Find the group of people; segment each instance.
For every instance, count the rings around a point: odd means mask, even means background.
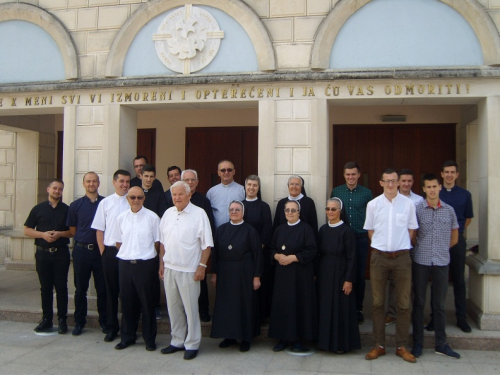
[[[342,353],[361,348],[358,324],[365,320],[362,312],[365,287],[365,268],[371,241],[370,271],[373,299],[373,325],[375,346],[365,357],[372,360],[385,353],[385,325],[391,321],[385,312],[386,283],[393,282],[395,296],[397,355],[410,362],[422,354],[423,334],[423,309],[428,277],[432,275],[432,320],[427,327],[436,331],[436,352],[458,358],[446,342],[444,305],[449,262],[454,283],[458,326],[471,332],[465,318],[465,282],[460,292],[460,271],[463,283],[465,252],[464,230],[472,217],[472,205],[469,192],[454,185],[459,171],[455,163],[445,162],[442,173],[447,196],[442,195],[440,180],[435,175],[425,175],[422,184],[427,200],[410,192],[413,179],[411,171],[385,170],[379,181],[385,192],[374,200],[370,190],[358,184],[361,168],[353,161],[344,166],[345,184],[335,188],[326,203],[325,212],[328,222],[319,229],[315,203],[305,192],[303,178],[292,175],[288,180],[289,196],[278,202],[273,222],[270,206],[260,198],[261,179],[255,175],[248,176],[243,186],[234,181],[235,167],[229,159],[219,162],[217,171],[221,181],[204,195],[196,191],[199,179],[195,170],[170,167],[167,172],[171,187],[165,193],[154,169],[142,155],[134,159],[135,178],[121,168],[112,175],[115,193],[105,198],[98,194],[99,176],[92,171],[83,176],[84,196],[67,205],[61,201],[64,182],[55,178],[47,188],[48,200],[34,207],[25,223],[25,234],[36,239],[36,266],[41,286],[43,318],[34,331],[43,332],[53,327],[53,288],[57,289],[58,333],[67,333],[68,273],[70,264],[69,239],[74,236],[73,260],[75,291],[75,325],[72,335],[79,336],[86,325],[88,287],[91,273],[94,277],[100,323],[106,342],[114,341],[121,330],[121,339],[114,349],[122,350],[136,342],[139,320],[142,315],[142,335],[148,351],[156,350],[157,319],[160,318],[160,280],[163,281],[171,328],[171,344],[160,351],[165,355],[184,350],[184,360],[196,358],[201,340],[201,321],[210,321],[206,274],[210,273],[216,292],[210,337],[223,339],[218,347],[225,348],[238,344],[241,352],[249,351],[252,339],[260,333],[261,323],[269,320],[269,337],[277,340],[274,351],[291,350],[298,353],[308,351],[305,342],[317,341],[317,349]],[[409,331],[412,282],[414,294],[413,308],[414,346],[411,352],[406,349]],[[122,311],[121,325],[118,318],[119,298]]]

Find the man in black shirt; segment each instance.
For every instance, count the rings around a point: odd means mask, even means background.
[[[64,184],[61,179],[52,179],[47,188],[48,200],[33,207],[24,225],[24,234],[35,239],[36,251],[35,257],[36,261],[36,268],[41,286],[42,311],[43,315],[39,325],[35,328],[35,332],[47,332],[53,327],[53,289],[55,286],[57,298],[58,333],[65,334],[68,329],[67,325],[68,291],[67,284],[70,261],[70,256],[68,247],[69,239],[72,235],[66,223],[69,206],[61,201]]]
[[[103,330],[106,328],[106,291],[101,256],[97,242],[96,234],[96,230],[91,227],[99,202],[105,198],[98,194],[98,188],[100,184],[99,177],[95,172],[87,172],[83,178],[83,186],[85,190],[85,195],[71,203],[66,224],[67,223],[74,238],[75,242],[72,254],[73,258],[75,293],[74,304],[75,302],[75,327],[72,333],[75,336],[80,335],[86,323],[87,309],[87,294],[90,278],[93,273],[95,287],[97,296],[97,307],[100,325]]]
[[[172,185],[176,182],[181,180],[181,178],[182,170],[177,166],[171,166],[167,169],[167,173],[168,179],[171,185]],[[174,206],[172,199],[170,188],[165,191],[165,195],[167,203],[167,209]]]
[[[139,155],[134,158],[133,163],[134,170],[136,174],[136,176],[130,180],[130,187],[137,186],[141,186],[142,182],[140,176],[142,172],[142,168],[147,164],[148,164],[148,160],[145,156],[141,155]],[[163,187],[160,181],[156,179],[155,179],[154,183],[154,187],[158,188],[163,191]]]

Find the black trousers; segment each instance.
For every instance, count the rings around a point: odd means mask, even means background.
[[[155,258],[147,260],[119,260],[119,274],[120,292],[122,304],[122,318],[121,341],[129,343],[135,342],[139,319],[142,313],[142,335],[146,344],[154,344],[157,333],[157,325],[155,311],[156,295],[153,286],[158,278],[157,267],[157,260]]]
[[[118,259],[116,256],[118,249],[113,246],[105,246],[105,249],[101,257],[103,269],[106,291],[106,314],[107,320],[106,329],[116,334],[120,329],[118,319],[118,314],[119,284],[119,274]]]
[[[43,318],[53,321],[53,289],[55,288],[56,292],[57,306],[57,314],[59,319],[66,319],[68,307],[68,289],[67,285],[68,279],[68,274],[70,263],[70,254],[67,246],[59,247],[54,253],[37,248],[35,255],[36,263],[36,270],[39,278],[40,284]]]
[[[199,310],[199,314],[204,313],[208,314],[209,312],[209,301],[208,292],[207,277],[204,278],[204,279],[200,281],[200,295],[198,300]]]
[[[455,306],[456,311],[455,311],[457,322],[466,320],[466,288],[464,272],[465,272],[466,248],[466,241],[462,233],[459,233],[459,238],[458,242],[454,247],[450,248],[450,260],[449,271],[453,285],[454,290]]]
[[[75,290],[75,314],[74,312],[75,323],[83,326],[86,322],[87,310],[87,294],[90,278],[93,273],[95,287],[97,295],[97,307],[99,315],[99,320],[101,324],[107,324],[106,305],[106,290],[101,255],[99,249],[96,244],[93,250],[90,250],[81,246],[75,245],[72,253],[73,257],[74,278]]]
[[[367,235],[361,235],[356,237],[356,279],[354,287],[354,291],[356,298],[356,307],[357,311],[363,311],[363,305],[366,285],[365,276],[366,265],[368,257],[369,245],[369,241]]]
[[[432,302],[433,319],[435,331],[435,346],[442,346],[446,344],[446,332],[445,334],[446,321],[445,302],[448,284],[448,266],[426,266],[413,262],[412,267],[412,275],[414,295],[412,316],[413,328],[413,336],[414,342],[423,345],[424,335],[423,331],[424,327],[424,310],[428,281],[430,275],[432,278],[432,289],[433,291]]]

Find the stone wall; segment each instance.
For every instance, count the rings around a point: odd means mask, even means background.
[[[15,184],[14,175],[15,150],[16,138],[16,133],[0,130],[0,229],[12,229],[14,224],[14,188]]]

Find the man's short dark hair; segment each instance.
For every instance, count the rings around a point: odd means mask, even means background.
[[[391,174],[396,173],[398,178],[398,181],[400,176],[399,173],[393,168],[386,168],[382,173],[380,179],[381,182],[383,179],[383,175],[386,174]]]
[[[406,175],[411,175],[413,178],[414,176],[413,172],[409,169],[403,169],[399,172],[399,176]]]
[[[141,155],[136,156],[133,160],[134,161],[141,159],[144,159],[146,164],[148,164],[148,160],[145,156]]]
[[[441,171],[443,172],[445,167],[452,167],[452,166],[456,167],[456,171],[458,172],[458,164],[453,160],[448,160],[443,163]]]
[[[169,172],[177,169],[179,172],[179,174],[182,174],[182,171],[180,167],[176,166],[170,166],[169,168],[168,166],[167,172],[167,176]]]
[[[231,164],[233,167],[234,169],[234,164],[231,160],[225,159],[223,159],[219,161],[217,165],[219,167],[220,164],[224,162],[226,162],[231,163]]]
[[[427,173],[429,174],[425,174],[422,179],[422,184],[423,188],[425,185],[425,181],[431,181],[435,180],[439,183],[437,184],[441,184],[441,182],[437,175],[436,175],[432,173]]]
[[[361,170],[361,169],[358,163],[354,161],[349,161],[351,162],[347,162],[344,166],[344,172],[347,169],[352,169],[356,168],[358,172],[358,174]]]
[[[126,170],[122,169],[118,169],[113,175],[113,179],[114,181],[118,180],[118,176],[121,175],[131,177],[131,173]]]
[[[153,165],[147,164],[142,167],[142,173],[147,172],[153,172],[156,176],[156,169]]]
[[[64,188],[64,183],[62,179],[56,178],[52,178],[54,179],[50,180],[49,184],[46,186],[49,187],[55,182],[60,183],[63,185]]]

